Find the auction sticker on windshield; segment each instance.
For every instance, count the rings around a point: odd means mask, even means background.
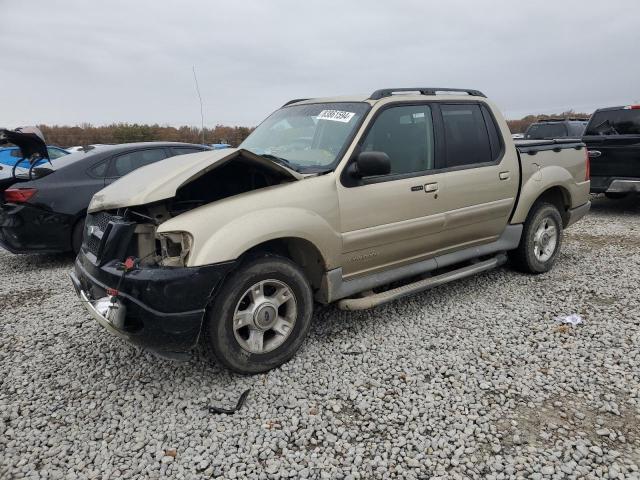
[[[340,122],[347,123],[352,119],[355,114],[354,112],[341,111],[337,110],[322,110],[317,117],[318,120],[327,120],[336,121]]]

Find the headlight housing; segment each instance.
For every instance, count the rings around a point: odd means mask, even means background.
[[[163,233],[158,233],[156,237],[160,245],[160,265],[168,267],[185,267],[193,242],[191,235],[186,232],[165,232]]]

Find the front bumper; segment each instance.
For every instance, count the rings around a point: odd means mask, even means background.
[[[235,261],[198,267],[173,268],[157,267],[141,267],[126,273],[123,278],[123,271],[116,268],[116,260],[100,266],[95,265],[82,251],[78,256],[70,276],[78,297],[93,317],[108,331],[161,356],[174,359],[188,358],[192,349],[196,346],[207,306],[215,294],[227,273],[232,269]],[[108,296],[107,288],[118,289],[117,300],[127,310],[122,322],[115,323],[98,308],[98,301]]]
[[[15,204],[7,203],[0,206],[0,246],[13,253],[47,253],[62,252],[71,250],[71,231],[75,220],[74,216],[49,211],[31,204]]]

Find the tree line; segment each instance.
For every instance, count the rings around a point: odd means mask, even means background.
[[[234,146],[238,145],[253,131],[253,127],[217,125],[212,128],[205,128],[204,132],[199,128],[191,126],[185,126],[175,127],[169,126],[121,123],[102,126],[96,126],[86,123],[77,126],[55,125],[38,125],[48,144],[64,147],[98,144],[113,144],[154,141],[170,141],[192,143],[204,143],[208,144],[217,143],[226,143]]]
[[[154,141],[170,141],[192,143],[226,143],[236,147],[253,131],[254,127],[217,125],[212,128],[205,128],[204,132],[199,128],[191,126],[182,126],[178,127],[142,124],[118,123],[96,127],[88,122],[77,126],[55,125],[38,125],[48,144],[64,147],[95,144],[112,144]],[[506,120],[512,133],[523,133],[530,124],[543,119],[588,118],[589,114],[575,112],[571,110],[559,114],[541,115],[528,115],[518,120]]]

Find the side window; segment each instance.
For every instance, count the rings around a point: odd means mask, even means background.
[[[102,178],[106,176],[108,161],[105,160],[98,163],[89,169],[89,172],[91,176],[99,178]]]
[[[194,153],[198,153],[204,151],[204,149],[193,147],[172,147],[171,149],[172,153],[174,156]]]
[[[426,171],[434,168],[434,138],[431,108],[427,105],[413,105],[392,107],[382,111],[367,134],[362,144],[362,151],[379,151],[384,152],[391,158],[391,174],[400,174]]]
[[[493,160],[489,135],[483,117],[480,106],[475,104],[443,104],[441,107],[445,138],[445,147],[446,151],[445,162],[446,167],[452,167],[492,162]]]
[[[118,177],[123,176],[140,167],[166,158],[166,154],[164,149],[151,149],[136,151],[119,156],[113,161],[112,174],[113,176]]]

